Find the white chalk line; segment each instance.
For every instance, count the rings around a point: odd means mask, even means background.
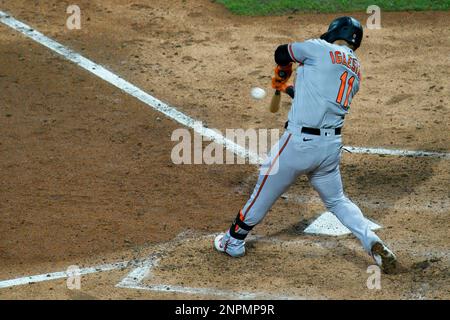
[[[150,257],[143,262],[142,266],[137,267],[132,271],[117,284],[116,287],[127,288],[134,286],[142,282],[141,281],[145,278],[150,276],[153,268],[158,264],[159,260],[155,255],[151,255]]]
[[[217,143],[222,145],[231,152],[243,158],[249,159],[250,163],[261,163],[264,159],[257,154],[243,147],[213,130],[200,125],[198,121],[172,107],[149,94],[100,65],[86,58],[69,48],[51,39],[24,23],[17,20],[5,12],[0,11],[0,22],[19,32],[55,52],[84,69],[141,101],[150,107],[160,112],[181,124],[192,129],[199,134]],[[359,147],[346,146],[345,148],[354,153],[373,154],[403,156],[424,157],[450,158],[450,153],[419,151],[400,150],[379,148]]]
[[[62,279],[67,278],[70,276],[74,276],[74,272],[60,271],[58,272],[48,273],[36,275],[22,277],[9,280],[0,281],[0,289],[17,286],[35,283],[54,280]],[[109,264],[105,264],[97,266],[92,267],[82,268],[77,272],[77,275],[86,275],[100,272],[104,272],[121,269],[125,269],[131,267],[130,261],[123,261]]]
[[[440,152],[436,152],[416,150],[409,150],[389,149],[383,148],[359,147],[348,146],[344,146],[344,148],[351,153],[360,154],[371,154],[389,156],[413,157],[422,157],[437,158],[450,159],[450,153]]]
[[[243,158],[247,158],[252,163],[260,163],[262,160],[258,155],[228,139],[215,131],[199,125],[197,121],[147,93],[124,79],[65,46],[49,38],[25,24],[17,20],[5,12],[0,11],[0,22],[19,32],[55,52],[89,72],[95,75],[141,101],[150,107],[160,112],[181,124],[192,129],[199,134],[219,144],[223,145],[226,149]],[[349,147],[344,147],[354,153],[374,154],[404,156],[423,157],[450,158],[450,153],[445,153],[421,151],[396,150],[377,148]],[[45,274],[4,281],[0,282],[1,284],[10,286],[35,282],[65,278],[68,276],[67,272],[57,272],[55,273]],[[82,269],[80,272],[84,274],[121,269],[123,264],[128,264],[128,262],[120,262],[120,263]]]
[[[274,295],[274,294],[255,292],[257,293],[249,292],[242,292],[229,290],[210,288],[190,287],[171,285],[149,285],[145,286],[133,285],[120,287],[121,288],[156,292],[163,293],[175,293],[193,295],[198,295],[229,298],[232,299],[243,299],[248,300],[252,299],[295,300],[300,300],[313,299],[300,296],[296,296]]]
[[[107,264],[104,264],[92,267],[80,268],[77,274],[81,275],[85,275],[94,273],[135,268],[124,280],[134,281],[139,281],[147,275],[146,273],[151,267],[155,254],[147,259],[124,261]],[[73,272],[61,271],[48,273],[16,278],[13,279],[0,281],[0,289],[34,283],[62,279],[63,279],[75,274]],[[183,232],[170,241],[159,245],[165,250],[170,245],[179,242],[187,236],[189,236],[189,232]],[[127,281],[124,282],[126,285]]]
[[[140,281],[145,277],[151,268],[157,253],[155,253],[146,259],[139,259],[117,262],[108,264],[104,264],[92,267],[80,268],[77,274],[82,275],[86,275],[100,272],[104,272],[118,270],[124,270],[130,268],[134,268],[123,281],[124,286],[129,282],[134,283],[133,281]],[[61,271],[48,273],[22,277],[13,279],[0,281],[0,289],[17,286],[35,283],[55,280],[67,278],[74,275],[74,272]],[[174,239],[168,242],[158,245],[165,250],[169,245],[177,243],[182,239],[184,239],[188,233],[182,232]]]

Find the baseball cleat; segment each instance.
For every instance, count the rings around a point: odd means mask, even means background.
[[[372,247],[371,252],[372,256],[374,259],[377,265],[381,268],[383,272],[388,274],[393,272],[396,268],[397,264],[397,260],[395,254],[385,245],[381,242],[376,242]]]
[[[233,241],[229,235],[225,234],[222,233],[215,237],[214,244],[215,249],[220,252],[225,253],[235,258],[244,256],[245,254],[245,243],[246,242],[237,240]]]

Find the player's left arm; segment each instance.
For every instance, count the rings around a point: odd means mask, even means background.
[[[289,52],[289,44],[285,44],[278,46],[278,47],[275,52],[274,56],[276,64],[283,67],[286,67],[291,64],[295,62],[292,58]]]
[[[293,85],[288,85],[287,83],[291,76],[293,71],[292,66],[294,62],[291,58],[288,51],[288,45],[280,45],[276,50],[274,56],[277,66],[275,69],[275,75],[272,79],[272,87],[277,90],[284,92],[294,99],[295,91]]]

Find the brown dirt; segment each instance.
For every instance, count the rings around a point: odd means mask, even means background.
[[[0,107],[0,280],[59,270],[73,264],[86,266],[144,256],[160,244],[187,230],[208,234],[224,230],[250,192],[255,181],[256,167],[248,165],[173,165],[169,156],[173,145],[169,136],[179,125],[1,24]],[[345,154],[342,169],[347,192],[361,207],[366,215],[385,227],[379,233],[398,253],[402,266],[400,274],[383,277],[382,291],[371,291],[366,288],[366,268],[371,262],[352,237],[322,238],[304,235],[300,230],[324,209],[304,179],[300,179],[285,199],[278,201],[265,221],[255,232],[274,241],[285,240],[283,245],[266,241],[252,243],[245,258],[233,261],[211,250],[211,239],[181,243],[167,251],[150,282],[217,288],[240,291],[273,292],[311,298],[425,298],[448,299],[450,295],[449,180],[449,160],[385,157]],[[303,14],[281,17],[250,18],[233,16],[220,6],[206,1],[77,1],[82,11],[82,30],[70,31],[65,28],[67,2],[39,0],[39,6],[24,0],[0,1],[0,9],[110,69],[145,90],[214,128],[281,128],[287,115],[288,103],[284,98],[284,108],[278,116],[266,112],[267,100],[257,103],[249,97],[249,89],[254,86],[269,87],[273,50],[278,44],[318,36],[334,16]],[[425,12],[421,13],[383,13],[382,30],[367,30],[363,45],[358,53],[364,67],[362,89],[355,99],[344,132],[345,144],[353,145],[450,152],[449,57],[450,42],[441,36],[449,31],[448,13]],[[64,281],[54,281],[0,290],[0,298],[55,298],[60,299],[99,298],[199,298],[203,297],[113,288],[129,270],[86,276],[81,293],[66,290]],[[237,285],[236,276],[239,269],[254,286],[248,288]],[[268,282],[258,282],[262,273]],[[365,14],[355,14],[364,21]]]

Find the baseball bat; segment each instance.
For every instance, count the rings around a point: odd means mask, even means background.
[[[279,111],[281,100],[281,92],[278,90],[276,90],[272,98],[270,106],[270,111],[273,113],[275,113]],[[286,76],[286,74],[283,70],[279,70],[281,71],[278,71],[278,76],[282,78]]]
[[[278,90],[276,90],[271,100],[270,108],[270,112],[274,113],[278,112],[278,111],[280,107],[281,99],[281,92]]]

